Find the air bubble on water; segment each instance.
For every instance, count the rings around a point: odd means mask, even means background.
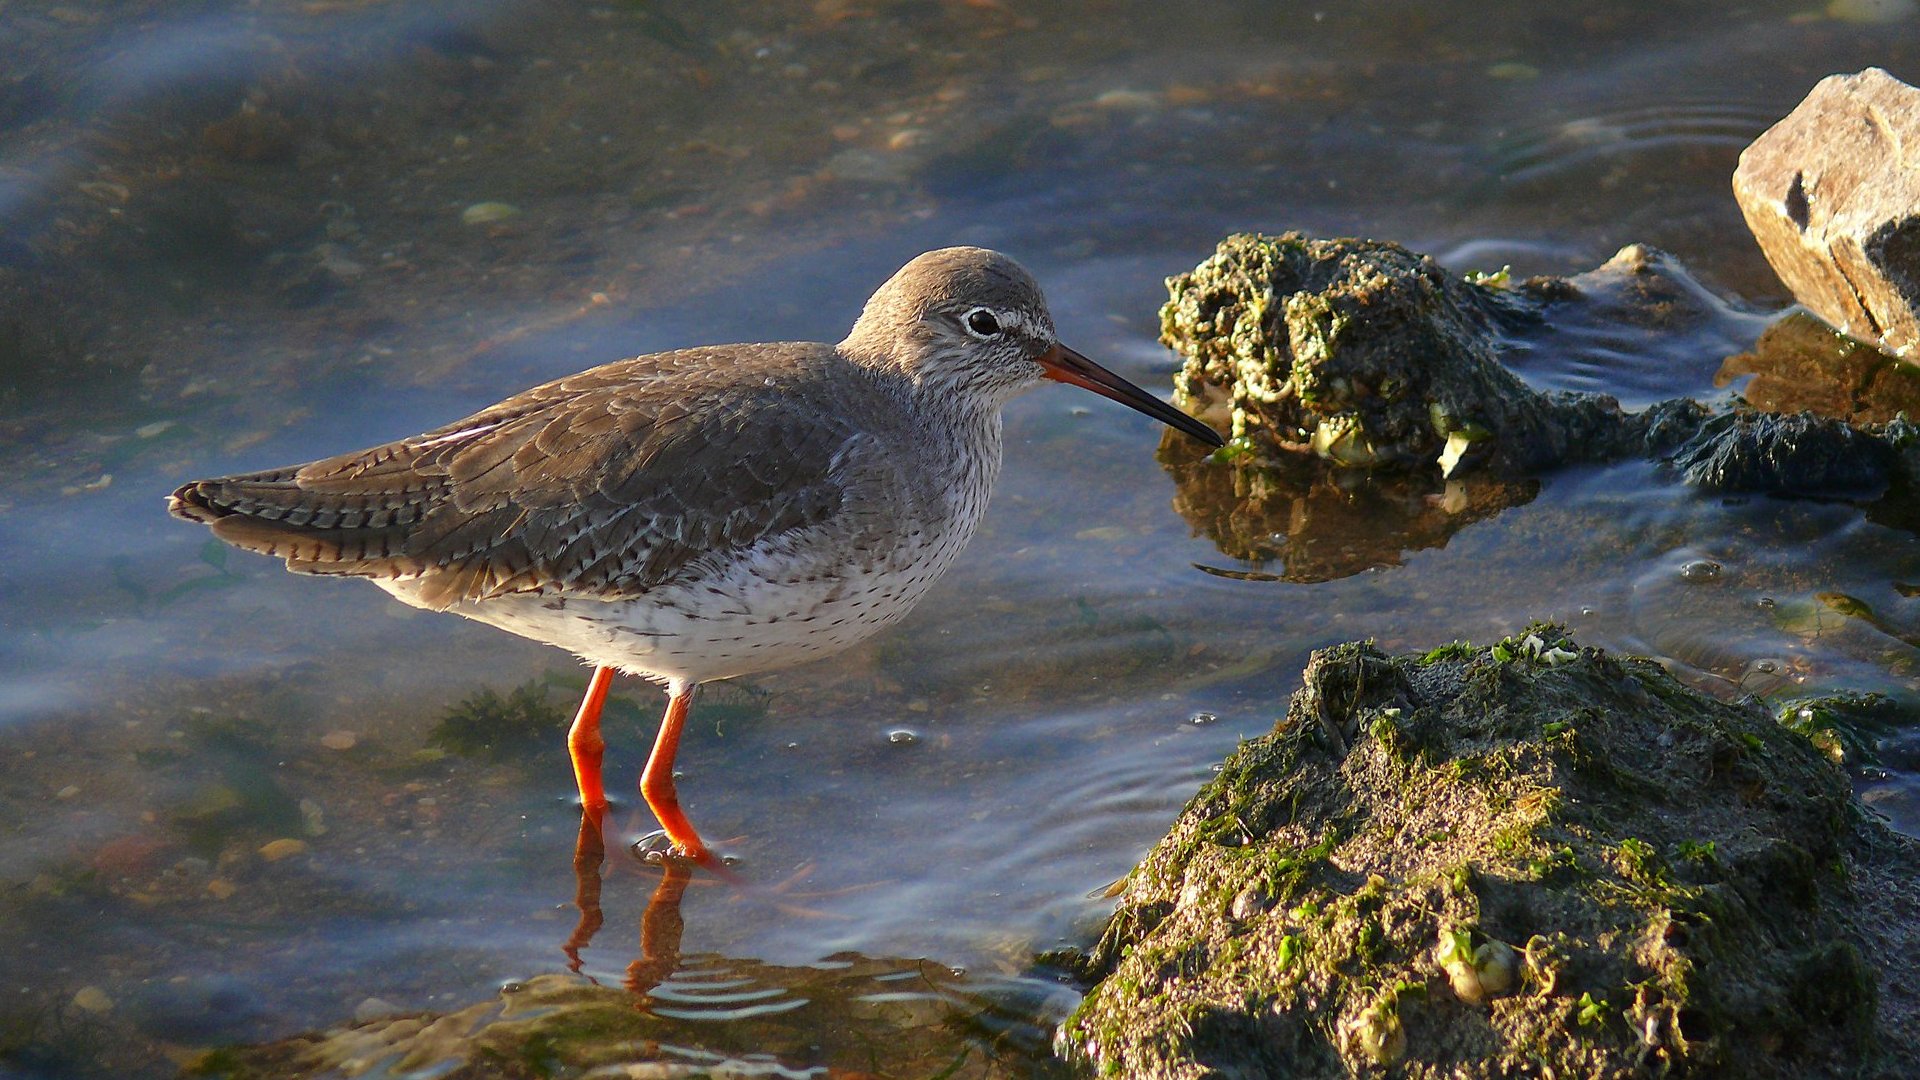
[[[1682,564],[1679,570],[1682,579],[1691,582],[1706,582],[1718,579],[1723,571],[1722,565],[1712,560],[1704,559],[1695,559]]]

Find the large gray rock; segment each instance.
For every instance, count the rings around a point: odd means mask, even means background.
[[[1821,81],[1792,113],[1768,130],[1743,152],[1732,184],[1747,223],[1779,277],[1805,306],[1846,333],[1904,358],[1915,358],[1920,336],[1920,91],[1876,67],[1855,74],[1831,76]]]

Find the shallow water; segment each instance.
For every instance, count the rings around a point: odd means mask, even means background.
[[[1321,12],[1260,4],[826,3],[799,5],[304,3],[0,7],[0,678],[0,1072],[155,1076],[206,1046],[261,1043],[382,1013],[454,1012],[566,967],[576,923],[575,812],[560,731],[497,754],[448,753],[430,740],[449,708],[476,691],[548,679],[550,708],[568,710],[582,672],[557,652],[480,626],[410,612],[364,584],[296,578],[164,517],[162,495],[184,479],[308,459],[437,425],[539,380],[635,352],[710,341],[839,337],[871,288],[914,252],[952,242],[1007,249],[1043,280],[1065,340],[1141,383],[1164,388],[1174,360],[1154,342],[1163,276],[1192,267],[1229,230],[1353,232],[1399,240],[1462,270],[1577,273],[1636,240],[1671,250],[1719,297],[1710,317],[1679,339],[1570,326],[1513,358],[1536,386],[1610,391],[1632,406],[1683,393],[1719,402],[1765,378],[1737,362],[1785,298],[1747,237],[1727,185],[1739,149],[1826,73],[1876,65],[1920,77],[1920,20],[1896,3],[1868,25],[1788,2],[1697,12],[1668,5],[1350,5]],[[662,1043],[802,1070],[821,1065],[893,1075],[1024,1075],[1074,992],[1031,968],[1034,952],[1089,939],[1106,905],[1091,894],[1129,868],[1234,742],[1271,726],[1312,647],[1367,635],[1394,649],[1503,637],[1538,617],[1565,620],[1582,641],[1656,656],[1712,692],[1787,696],[1843,687],[1915,695],[1920,543],[1899,507],[1703,496],[1644,464],[1553,474],[1531,498],[1435,526],[1388,515],[1365,489],[1318,496],[1326,531],[1226,553],[1179,514],[1150,420],[1058,387],[1011,406],[1007,468],[988,521],[959,565],[903,625],[836,659],[708,694],[683,744],[681,793],[696,823],[738,857],[747,890],[698,882],[677,905],[684,970],[649,1000]],[[615,847],[580,971],[607,987],[625,980],[660,873]],[[1920,834],[1920,764],[1904,731],[1858,785],[1897,827]],[[643,761],[660,701],[650,687],[624,684],[609,724],[609,785],[624,791]],[[737,1002],[772,1002],[785,1026],[742,1027]],[[630,800],[613,817],[623,839],[649,826]],[[907,979],[915,1009],[875,1009]]]

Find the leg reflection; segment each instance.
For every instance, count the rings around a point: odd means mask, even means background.
[[[663,866],[663,877],[650,898],[641,920],[640,954],[628,967],[626,987],[644,1002],[656,986],[674,973],[679,965],[684,922],[680,907],[682,897],[692,878],[691,864],[671,858]]]
[[[600,899],[603,878],[601,873],[605,858],[603,829],[606,806],[588,806],[583,811],[573,862],[576,884],[575,905],[580,914],[576,925],[563,946],[570,972],[579,973],[582,965],[580,951],[587,947],[604,922]]]
[[[724,880],[733,880],[731,875],[704,851],[701,859],[667,857],[659,863],[663,875],[648,902],[640,924],[640,953],[628,968],[625,984],[644,1003],[653,988],[673,974],[679,964],[684,921],[680,908],[683,897],[692,880],[694,865],[705,865]],[[573,860],[576,888],[574,903],[580,914],[576,924],[563,946],[569,971],[581,973],[582,954],[604,923],[601,899],[604,868],[606,864],[605,807],[589,808],[583,812]]]

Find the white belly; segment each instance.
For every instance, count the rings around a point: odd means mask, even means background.
[[[788,667],[839,652],[902,618],[951,564],[970,537],[975,520],[955,522],[925,542],[900,545],[871,567],[823,565],[819,547],[802,543],[786,551],[755,550],[684,582],[659,587],[638,598],[611,601],[575,594],[520,594],[456,604],[446,610],[571,652],[591,663],[662,681],[702,682]],[[402,601],[413,603],[410,580],[384,580],[376,582]]]

